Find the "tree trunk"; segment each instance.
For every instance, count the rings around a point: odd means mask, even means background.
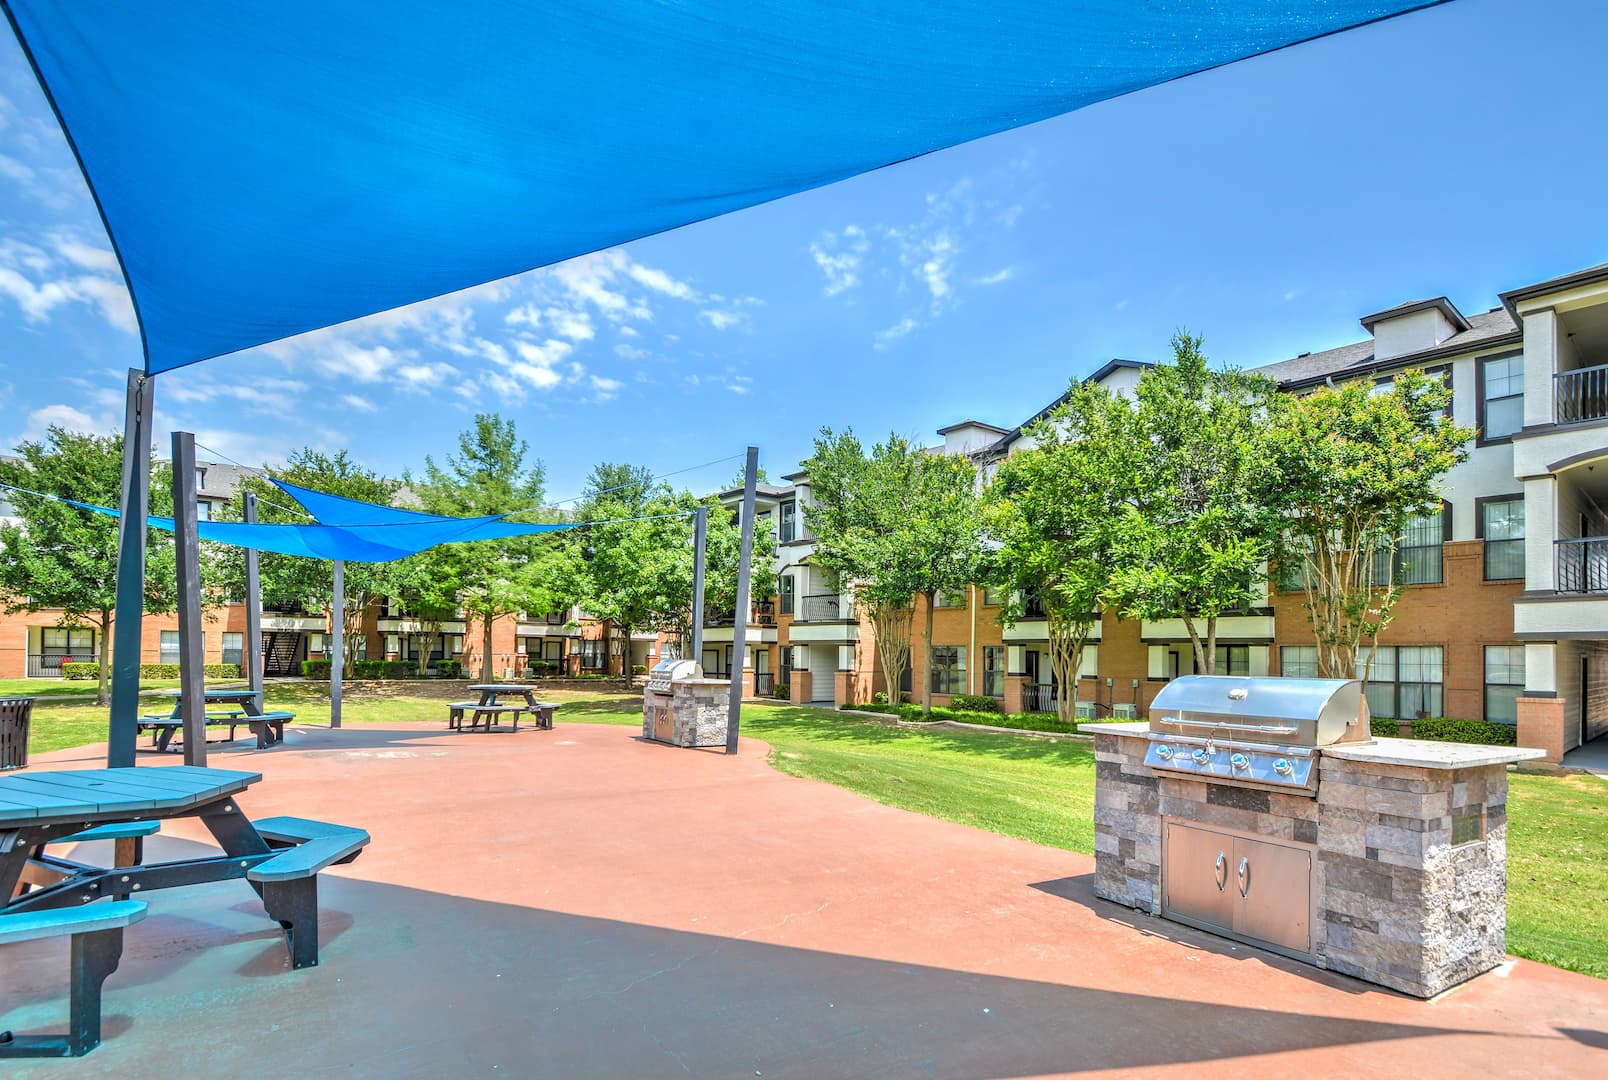
[[[1207,618],[1207,634],[1205,646],[1205,654],[1207,659],[1206,674],[1215,674],[1217,625],[1218,617],[1214,615]]]
[[[110,632],[112,624],[112,612],[106,609],[101,609],[100,631],[99,667],[96,706],[105,707],[109,705]]]
[[[1076,723],[1076,695],[1083,652],[1093,624],[1083,620],[1073,620],[1058,616],[1047,611],[1047,627],[1050,646],[1051,666],[1057,687],[1056,708],[1058,719],[1065,723]]]
[[[494,681],[492,652],[493,644],[493,620],[491,612],[482,612],[483,628],[481,675],[482,682],[489,683]]]
[[[902,676],[909,661],[911,624],[913,619],[913,609],[907,605],[895,606],[875,606],[870,616],[876,635],[877,649],[890,703],[896,706],[902,703]]]
[[[924,631],[925,676],[923,680],[922,695],[923,712],[930,715],[932,707],[932,694],[934,650],[933,641],[934,611],[936,591],[924,594],[926,605]]]
[[[1193,620],[1186,616],[1182,620],[1190,638],[1197,671],[1203,670],[1207,674],[1212,674],[1212,665],[1203,657],[1202,644]]]

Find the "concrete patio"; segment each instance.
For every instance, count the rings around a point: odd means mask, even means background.
[[[361,860],[323,875],[321,966],[291,973],[279,932],[244,881],[150,894],[151,917],[128,930],[123,964],[105,986],[105,1044],[80,1061],[12,1063],[10,1076],[118,1076],[997,1077],[1109,1072],[1114,1075],[1602,1076],[1608,1069],[1608,983],[1521,960],[1431,1002],[1417,1001],[1106,904],[1092,896],[1093,860],[882,806],[839,789],[775,773],[754,741],[737,758],[641,743],[630,728],[559,723],[557,730],[506,735],[452,734],[430,726],[299,729],[272,751],[214,750],[209,764],[265,774],[239,801],[251,816],[288,813],[366,827],[374,838]],[[0,982],[0,1026],[36,1032],[65,1022],[66,940],[7,947]],[[150,858],[185,858],[206,835],[187,821],[151,841]],[[103,761],[94,747],[36,758],[36,768],[92,767]],[[142,753],[141,768],[178,761]]]

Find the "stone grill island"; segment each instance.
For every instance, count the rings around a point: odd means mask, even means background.
[[[727,741],[730,680],[705,678],[701,664],[687,660],[663,660],[652,669],[643,695],[643,735],[645,739],[682,747],[724,747]]]
[[[1540,750],[1396,739],[1342,742],[1317,749],[1315,794],[1209,776],[1196,778],[1145,764],[1164,739],[1147,723],[1083,724],[1095,740],[1097,779],[1095,815],[1096,893],[1104,899],[1270,949],[1303,961],[1420,997],[1430,997],[1497,966],[1505,958],[1507,765],[1542,756]],[[1219,737],[1207,754],[1232,752],[1228,738]]]

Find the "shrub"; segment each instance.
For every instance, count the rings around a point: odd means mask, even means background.
[[[1373,717],[1370,721],[1370,732],[1373,737],[1400,737],[1401,727],[1398,720],[1379,717]]]
[[[354,660],[352,668],[354,678],[363,679],[407,679],[420,677],[416,662],[409,660],[364,660]]]
[[[983,713],[1002,714],[1003,710],[1000,700],[990,696],[978,695],[955,695],[951,697],[949,707],[957,711]]]
[[[560,665],[556,662],[541,660],[532,660],[527,662],[525,669],[525,677],[550,677],[560,674]]]
[[[789,684],[783,683],[779,683],[774,686],[773,695],[775,699],[782,700],[790,700],[790,688]]]
[[[872,699],[872,704],[885,705],[888,701],[888,694],[884,691],[879,691],[873,694]]]
[[[452,679],[460,678],[462,674],[462,661],[454,659],[442,659],[435,662],[436,675],[441,678]]]
[[[1517,726],[1482,721],[1440,717],[1432,717],[1413,721],[1413,737],[1417,739],[1505,746],[1517,745]]]
[[[93,662],[76,662],[61,664],[63,678],[69,680],[98,680],[101,664]],[[180,677],[179,664],[145,663],[140,666],[140,677],[144,679],[176,679]],[[203,678],[241,678],[241,667],[237,664],[210,663],[203,665]]]
[[[91,662],[63,662],[60,666],[62,677],[67,680],[94,680],[99,678],[100,664]]]
[[[648,670],[647,665],[638,664],[633,664],[631,667],[631,675],[642,675],[647,674]]]
[[[331,679],[332,662],[328,660],[303,660],[302,665],[302,674],[304,678],[315,680],[322,680],[327,681]]]

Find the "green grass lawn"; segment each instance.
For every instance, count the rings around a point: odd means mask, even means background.
[[[942,729],[912,729],[887,726],[854,714],[778,704],[743,706],[743,733],[772,744],[771,764],[785,773],[833,784],[886,804],[1086,855],[1092,854],[1094,773],[1092,743]],[[1511,775],[1509,810],[1509,949],[1513,954],[1608,979],[1608,783],[1590,776]],[[431,688],[443,696],[423,697],[403,683],[377,693],[355,693],[342,704],[346,723],[427,721],[444,723],[450,687]],[[85,705],[36,705],[32,749],[39,751],[105,739],[105,710]],[[542,697],[564,702],[559,721],[639,726],[641,697],[583,691],[544,691]],[[269,706],[297,713],[299,722],[328,723],[328,691],[310,686],[291,685],[270,688]]]
[[[0,697],[22,697],[49,698],[94,696],[97,691],[96,683],[90,680],[33,679],[0,679]],[[140,690],[175,689],[179,687],[179,680],[147,679],[140,682]],[[208,685],[226,685],[242,682],[238,679],[208,679]]]

